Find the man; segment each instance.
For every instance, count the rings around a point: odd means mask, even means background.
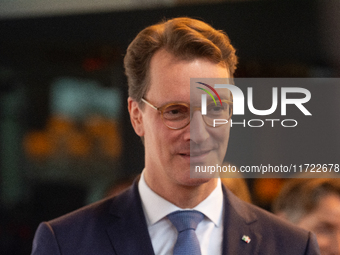
[[[322,255],[340,255],[340,179],[335,179],[323,178],[321,179],[293,179],[287,182],[275,202],[273,208],[274,212],[280,216],[290,221],[300,227],[315,233],[320,249]]]
[[[309,233],[287,224],[266,212],[249,204],[244,203],[223,187],[219,178],[190,178],[190,164],[221,164],[226,152],[229,136],[230,124],[214,128],[208,116],[202,116],[198,109],[201,94],[197,88],[195,94],[190,95],[190,78],[229,78],[233,75],[237,61],[234,48],[225,34],[200,21],[187,18],[177,18],[147,28],[140,32],[128,48],[124,61],[129,87],[128,109],[135,132],[142,138],[145,148],[145,166],[140,178],[136,180],[130,189],[115,198],[104,200],[52,221],[39,225],[33,245],[33,254],[124,254],[128,255],[169,254],[319,254],[315,238]],[[231,115],[231,93],[224,91],[221,95],[223,107],[209,108],[213,113],[223,114],[228,119]]]

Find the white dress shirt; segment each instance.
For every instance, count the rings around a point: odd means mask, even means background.
[[[139,192],[141,197],[143,209],[145,216],[154,251],[156,255],[166,255],[173,254],[173,248],[176,242],[178,233],[176,229],[166,217],[168,214],[178,210],[183,210],[158,195],[153,191],[149,187],[146,183],[144,178],[144,174],[142,173],[138,186]],[[196,231],[197,237],[199,241],[202,255],[215,255],[222,254],[223,228],[223,196],[220,179],[218,179],[218,183],[216,187],[207,198],[194,208],[187,208],[191,210],[197,210],[205,215],[203,221],[198,224]]]

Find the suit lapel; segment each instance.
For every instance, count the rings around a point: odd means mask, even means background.
[[[255,228],[257,221],[256,216],[251,212],[243,201],[241,201],[233,194],[228,190],[223,187],[225,209],[224,214],[224,222],[223,245],[223,255],[246,254],[257,254],[259,249],[262,238],[261,234],[257,233]],[[243,235],[250,238],[250,242],[247,243],[246,241],[242,240]]]
[[[110,212],[114,218],[112,225],[108,226],[107,231],[116,254],[123,255],[129,255],[133,254],[138,255],[154,255],[154,253],[145,218],[142,207],[141,200],[139,195],[137,181],[135,181],[131,188],[119,196],[114,198],[113,201]]]
[[[107,227],[107,231],[116,255],[154,255],[154,253],[145,218],[142,207],[140,196],[138,190],[138,179],[129,190],[114,198],[110,209],[113,219],[112,223]],[[256,227],[257,217],[251,212],[247,206],[228,190],[223,187],[224,201],[224,221],[223,244],[222,255],[248,254],[257,255],[262,239],[262,235],[256,232]],[[247,236],[251,239],[249,243],[242,240],[242,236]]]

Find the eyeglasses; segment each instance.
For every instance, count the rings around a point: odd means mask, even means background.
[[[161,116],[163,122],[168,128],[176,130],[181,129],[187,126],[190,122],[192,118],[193,112],[196,110],[200,110],[200,107],[196,108],[190,107],[190,105],[185,103],[172,103],[166,104],[160,107],[155,106],[146,100],[147,99],[141,98],[143,102],[159,112]],[[207,104],[207,114],[201,116],[206,124],[211,127],[218,127],[223,124],[214,124],[214,119],[224,119],[229,120],[232,115],[232,108],[233,104],[232,101],[226,100],[221,100],[223,104],[216,104],[216,106],[214,102]]]

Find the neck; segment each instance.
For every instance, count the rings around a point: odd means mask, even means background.
[[[152,190],[163,198],[180,208],[184,209],[189,208],[193,208],[206,199],[217,186],[217,178],[207,179],[197,179],[195,183],[191,185],[183,185],[173,182],[171,182],[165,179],[159,180],[159,178],[152,178],[145,170],[144,177],[147,184]]]

